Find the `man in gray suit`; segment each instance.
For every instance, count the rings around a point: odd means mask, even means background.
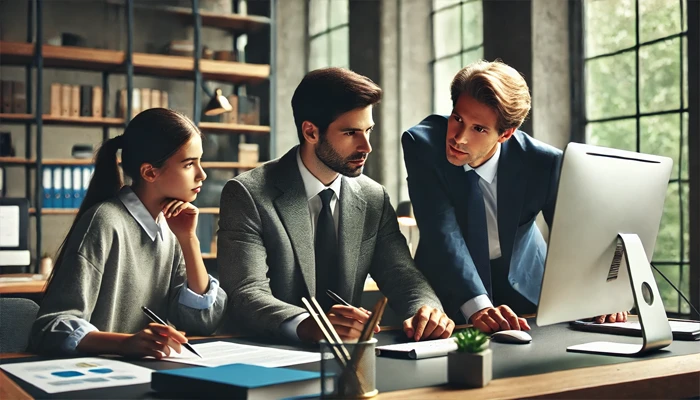
[[[404,329],[408,337],[417,340],[449,337],[454,327],[453,321],[446,316],[436,295],[421,273],[416,269],[385,189],[361,173],[370,150],[369,137],[373,127],[372,108],[381,98],[381,89],[368,78],[342,68],[329,68],[309,72],[296,89],[291,102],[300,143],[280,158],[228,181],[222,193],[218,238],[218,259],[221,285],[229,296],[229,319],[248,333],[313,341],[321,339],[320,332],[301,304],[302,296],[315,296],[326,310],[331,322],[344,340],[357,338],[369,316],[366,311],[353,307],[331,304],[325,292],[330,289],[352,304],[359,305],[366,277],[370,273],[388,299],[391,307],[405,318]]]

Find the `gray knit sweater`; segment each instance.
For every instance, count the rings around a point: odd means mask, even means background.
[[[163,230],[163,240],[152,240],[118,198],[113,198],[91,208],[81,217],[67,243],[64,258],[43,298],[40,310],[31,332],[29,347],[31,351],[46,354],[65,353],[66,341],[71,335],[81,337],[79,330],[91,325],[101,331],[125,333],[135,333],[145,328],[150,321],[141,310],[141,306],[146,306],[158,315],[189,335],[207,335],[213,333],[224,314],[227,299],[224,291],[218,287],[215,303],[206,309],[194,309],[180,303],[179,299],[185,279],[185,267],[181,249],[173,233],[167,228]]]

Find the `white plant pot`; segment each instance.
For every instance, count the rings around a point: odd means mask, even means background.
[[[474,388],[487,386],[492,378],[492,349],[486,349],[479,353],[468,353],[455,351],[448,353],[448,381],[450,385],[464,387],[470,387]]]

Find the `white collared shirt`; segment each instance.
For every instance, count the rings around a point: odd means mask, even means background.
[[[501,150],[501,144],[499,143],[493,156],[483,164],[476,168],[472,168],[468,164],[463,166],[466,172],[473,170],[480,176],[479,185],[483,193],[486,216],[486,221],[488,234],[489,254],[490,261],[491,260],[501,257],[501,252],[498,228],[497,197],[497,178],[498,166]],[[488,296],[484,294],[476,296],[463,304],[460,309],[468,323],[471,316],[476,312],[485,308],[494,307]]]
[[[163,229],[167,227],[167,223],[162,212],[161,211],[155,220],[153,218],[142,202],[129,186],[124,186],[119,192],[118,197],[128,211],[154,242],[158,235],[163,242]]]
[[[336,233],[336,238],[338,237],[339,211],[339,202],[342,179],[340,175],[332,182],[330,186],[326,186],[313,175],[303,163],[300,156],[300,148],[296,157],[299,170],[303,181],[311,219],[312,235],[315,241],[315,236],[318,217],[322,208],[322,202],[319,194],[324,190],[329,189],[333,190],[334,194],[330,201],[331,211],[333,216]]]

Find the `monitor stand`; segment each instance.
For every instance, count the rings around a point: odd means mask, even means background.
[[[634,299],[638,314],[643,340],[643,344],[633,344],[610,342],[592,342],[568,347],[566,351],[616,355],[636,355],[663,348],[669,345],[673,341],[672,333],[656,283],[642,243],[637,234],[619,233],[618,238],[618,247],[612,262],[611,272],[616,276],[615,266],[619,267],[623,263],[627,265]]]

